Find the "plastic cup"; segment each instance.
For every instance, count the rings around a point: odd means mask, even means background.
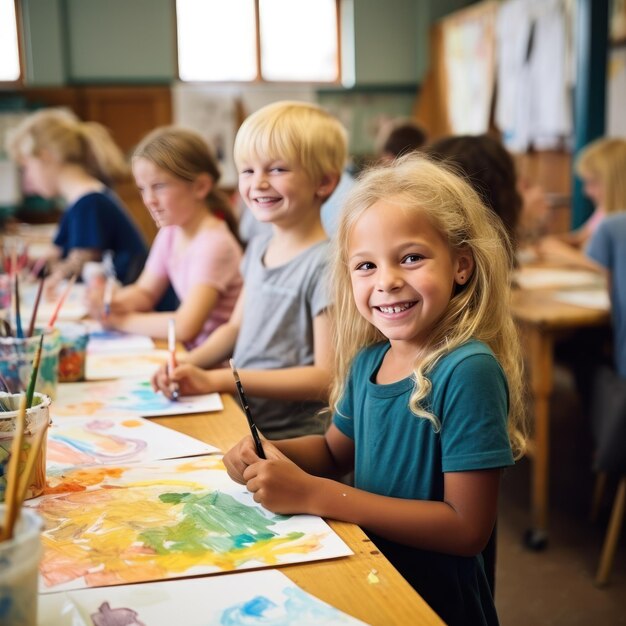
[[[43,331],[44,338],[40,364],[35,387],[35,391],[49,396],[54,399],[56,394],[58,379],[58,363],[60,347],[60,332],[56,329],[35,329],[33,336],[21,339],[14,337],[0,337],[0,372],[7,384],[11,393],[15,393],[27,389],[32,371],[33,361],[39,345],[40,337]]]
[[[0,624],[15,626],[37,626],[38,585],[38,569],[42,551],[40,534],[43,525],[41,519],[34,510],[22,508],[14,528],[13,538],[6,541],[0,541]],[[0,519],[4,520],[5,505],[0,503]]]
[[[73,382],[85,380],[85,369],[86,349],[89,338],[89,334],[85,325],[80,323],[66,323],[57,325],[61,335],[61,345],[59,355],[59,369],[58,376],[59,382]]]
[[[26,499],[42,495],[45,486],[46,474],[46,448],[47,430],[50,424],[49,409],[51,401],[49,397],[35,392],[32,407],[27,409],[24,435],[18,467],[18,475],[22,473],[35,436],[42,427],[46,430],[26,493]],[[0,411],[0,502],[4,502],[6,487],[6,476],[8,467],[9,455],[14,437],[16,419],[18,412],[21,394],[10,394],[0,393],[0,402],[6,407],[14,410],[8,411]],[[5,623],[0,620],[0,624]]]

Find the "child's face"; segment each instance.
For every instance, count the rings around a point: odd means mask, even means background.
[[[133,161],[132,169],[136,184],[140,192],[144,203],[158,227],[163,227],[169,225],[185,225],[197,212],[199,203],[193,183],[178,178],[144,158],[138,158]]]
[[[595,206],[602,206],[604,201],[604,189],[601,181],[598,176],[586,176],[582,178],[584,189],[584,194],[592,201]]]
[[[25,191],[37,194],[45,198],[52,198],[58,194],[58,178],[60,170],[60,166],[50,157],[27,156],[22,158],[20,162],[23,172]]]
[[[348,260],[355,303],[361,315],[383,333],[391,342],[417,348],[423,347],[431,331],[447,309],[456,284],[463,284],[469,279],[473,265],[470,255],[454,255],[447,242],[423,212],[405,212],[399,203],[380,200],[366,210],[353,227],[348,239]]]
[[[319,208],[321,201],[319,194],[321,185],[316,185],[301,165],[280,159],[272,159],[254,156],[239,164],[239,193],[257,220],[287,227],[301,220],[304,212]]]

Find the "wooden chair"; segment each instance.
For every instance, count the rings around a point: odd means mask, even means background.
[[[594,521],[597,517],[608,475],[615,474],[619,476],[618,485],[595,579],[596,586],[604,586],[608,583],[622,527],[626,504],[626,379],[622,378],[611,368],[604,367],[599,370],[594,379],[592,402],[592,426],[596,446],[594,463],[597,475],[593,498],[591,516]]]

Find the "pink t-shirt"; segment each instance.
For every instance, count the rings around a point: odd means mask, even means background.
[[[165,226],[159,230],[151,248],[144,269],[155,276],[168,278],[181,303],[196,285],[209,285],[219,292],[217,303],[199,334],[185,346],[190,349],[202,343],[212,331],[229,319],[242,286],[242,280],[239,269],[242,253],[240,245],[224,223],[217,227],[201,230],[185,249],[174,252],[175,234],[179,226]]]

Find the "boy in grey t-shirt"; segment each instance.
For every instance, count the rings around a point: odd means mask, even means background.
[[[333,357],[328,309],[330,304],[325,287],[325,261],[328,255],[327,239],[320,218],[321,203],[334,191],[346,161],[346,133],[338,120],[316,105],[299,102],[278,102],[266,106],[247,118],[237,134],[234,151],[239,174],[239,193],[257,220],[272,224],[272,236],[259,238],[250,244],[243,263],[244,287],[229,322],[221,326],[200,346],[181,358],[178,367],[168,373],[164,366],[153,377],[153,385],[170,397],[175,384],[183,395],[213,392],[236,393],[231,369],[218,367],[232,355],[250,403],[253,418],[264,435],[270,438],[283,438],[324,431],[324,424],[315,412],[327,403]]]

